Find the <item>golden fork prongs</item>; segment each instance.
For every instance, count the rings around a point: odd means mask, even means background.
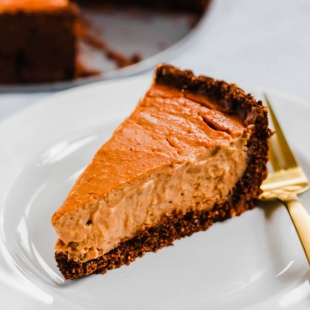
[[[273,172],[269,172],[267,178],[263,183],[261,187],[263,191],[259,198],[262,200],[281,200],[285,205],[289,213],[298,235],[306,255],[309,264],[310,266],[310,216],[309,214],[297,197],[297,195],[305,191],[310,187],[306,176],[296,159],[288,144],[269,101],[268,97],[264,95],[271,119],[276,133],[269,140],[269,160],[273,169]]]

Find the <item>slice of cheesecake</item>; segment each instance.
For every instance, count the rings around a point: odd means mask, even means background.
[[[174,240],[190,235],[195,232],[208,229],[214,222],[224,220],[240,214],[254,207],[254,201],[260,193],[260,184],[266,176],[267,148],[267,139],[270,135],[266,108],[259,102],[236,86],[207,77],[195,77],[191,71],[183,71],[168,65],[159,65],[156,69],[153,84],[133,112],[115,131],[111,139],[100,148],[91,162],[76,182],[64,203],[52,217],[52,223],[59,237],[55,247],[58,267],[66,279],[72,279],[95,273],[102,273],[129,263],[148,252],[153,251],[172,244]]]

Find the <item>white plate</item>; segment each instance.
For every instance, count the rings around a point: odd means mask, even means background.
[[[0,248],[0,289],[1,305],[6,308],[23,309],[151,309],[292,309],[310,309],[310,289],[307,279],[308,266],[294,229],[285,208],[279,206],[259,207],[241,216],[215,225],[208,230],[176,242],[174,246],[162,249],[155,254],[150,253],[130,265],[111,271],[104,275],[95,275],[78,280],[65,282],[55,266],[53,246],[57,237],[50,224],[50,217],[64,199],[74,181],[100,145],[110,136],[114,129],[132,110],[151,82],[149,78],[133,78],[125,80],[102,82],[66,91],[41,101],[27,109],[0,123],[0,225],[1,229]],[[289,97],[269,92],[272,102],[289,139],[308,176],[310,175],[310,146],[308,137],[310,110],[309,106]],[[310,203],[310,192],[301,197],[309,211]]]
[[[117,68],[114,61],[107,58],[102,51],[85,44],[80,45],[79,59],[87,68],[102,72],[98,75],[84,78],[78,78],[73,80],[38,84],[12,85],[6,85],[0,84],[0,92],[33,91],[58,90],[70,88],[84,84],[108,79],[125,77],[136,74],[151,68],[158,63],[166,61],[182,51],[188,43],[200,34],[206,23],[209,10],[200,17],[194,14],[177,12],[165,13],[141,9],[122,9],[115,11],[97,10],[82,8],[82,12],[92,26],[90,32],[107,44],[110,49],[125,56],[130,57],[134,54],[139,54],[142,58],[141,62],[122,68]]]

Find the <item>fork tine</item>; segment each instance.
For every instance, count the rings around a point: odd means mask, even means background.
[[[275,172],[283,169],[282,166],[279,161],[277,156],[275,152],[275,147],[272,146],[272,143],[269,139],[268,143],[269,149],[268,153],[268,157],[272,167]]]
[[[287,142],[279,123],[278,122],[269,100],[266,94],[264,94],[265,101],[268,107],[271,118],[276,132],[275,139],[277,139],[278,145],[278,147],[281,152],[282,158],[284,163],[286,167],[284,168],[290,168],[297,167],[298,163]],[[277,169],[279,170],[280,165],[276,155],[272,150],[270,154],[270,160],[275,170]],[[270,147],[270,151],[271,150],[275,149],[271,147]]]

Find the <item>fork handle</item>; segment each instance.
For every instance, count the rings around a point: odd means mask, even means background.
[[[302,245],[308,261],[308,262],[310,266],[310,215],[300,201],[296,198],[294,199],[287,200],[286,199],[285,204],[289,213],[296,230]]]

